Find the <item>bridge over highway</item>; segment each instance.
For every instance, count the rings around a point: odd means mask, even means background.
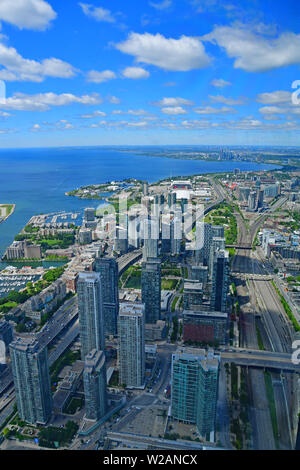
[[[117,259],[119,270],[119,275],[120,275],[131,265],[138,261],[142,256],[142,249],[138,249],[138,250],[133,251],[126,254]]]
[[[226,248],[232,248],[244,250],[252,250],[252,246],[248,244],[237,244],[233,245],[226,245]]]
[[[125,443],[133,445],[134,444],[144,449],[146,445],[152,446],[156,449],[177,450],[222,450],[214,446],[205,446],[201,444],[195,442],[167,440],[165,439],[133,434],[129,433],[118,432],[108,432],[107,436],[110,440]]]
[[[256,368],[260,368],[294,373],[300,373],[300,364],[298,365],[293,363],[291,354],[285,353],[278,353],[270,351],[252,350],[235,348],[231,348],[221,352],[221,359],[223,363],[234,363],[237,365]]]

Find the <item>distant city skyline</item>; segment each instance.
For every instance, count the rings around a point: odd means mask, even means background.
[[[56,0],[22,0],[18,2],[2,0],[0,7],[0,131],[2,148],[104,145],[195,145],[199,144],[234,145],[300,145],[300,107],[299,100],[300,78],[300,37],[294,0],[269,4],[268,0],[246,1],[242,5],[236,0],[226,0],[222,3],[211,0],[174,0],[153,2],[146,0],[124,3],[119,0],[82,2],[63,2]]]

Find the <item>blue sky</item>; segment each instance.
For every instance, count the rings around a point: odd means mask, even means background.
[[[0,147],[25,147],[97,145],[186,145],[205,144],[228,145],[300,145],[300,50],[299,5],[296,0],[281,2],[270,0],[224,0],[141,0],[137,1],[103,0],[0,0],[0,81]]]

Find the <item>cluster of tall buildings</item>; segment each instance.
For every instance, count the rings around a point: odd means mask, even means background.
[[[141,277],[141,302],[119,303],[118,281],[119,277],[117,259],[97,256],[94,262],[92,271],[80,272],[76,281],[79,315],[81,358],[84,363],[83,379],[85,399],[85,416],[87,420],[98,422],[108,413],[108,406],[105,343],[108,336],[118,337],[118,351],[119,383],[125,387],[141,389],[145,387],[145,325],[156,325],[161,319],[161,254],[180,255],[182,246],[182,211],[174,206],[175,198],[170,192],[167,203],[173,207],[172,215],[166,219],[161,212],[166,201],[163,195],[155,195],[154,217],[143,219],[144,244]],[[229,255],[225,248],[224,227],[204,223],[196,225],[196,232],[199,237],[194,252],[194,262],[189,271],[189,279],[185,279],[183,295],[184,304],[183,327],[184,341],[225,344],[227,336],[227,308],[229,284]],[[212,352],[185,348],[173,354],[171,375],[172,385],[171,413],[173,418],[196,425],[200,434],[206,436],[214,431],[218,384],[219,358]],[[53,405],[50,383],[47,349],[36,341],[19,339],[10,343],[11,358],[18,408],[22,420],[32,423],[45,424],[50,420]],[[136,217],[126,243],[134,243],[136,233],[140,228]],[[94,210],[85,210],[85,222],[87,231],[94,218]],[[122,245],[120,237],[120,248],[125,250],[126,246]],[[145,184],[144,194],[149,193]]]
[[[256,180],[255,186],[239,186],[238,197],[240,202],[246,205],[249,212],[254,212],[262,208],[264,204],[265,199],[272,199],[280,195],[281,191],[280,183],[278,182],[273,184],[265,185],[261,186],[260,180]]]
[[[181,253],[182,235],[182,216],[188,202],[188,200],[183,199],[177,200],[176,191],[171,190],[166,194],[157,194],[149,197],[148,184],[143,184],[143,194],[140,207],[131,207],[128,212],[124,214],[120,214],[119,223],[115,228],[114,251],[121,254],[125,253],[130,249],[137,249],[143,246],[143,258],[145,262],[149,258],[154,258],[160,254],[167,254],[178,255]]]

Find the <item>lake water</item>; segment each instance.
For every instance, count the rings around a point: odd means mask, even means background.
[[[186,176],[192,174],[203,174],[215,172],[233,171],[236,167],[243,171],[268,170],[276,168],[275,166],[245,162],[233,162],[229,161],[217,162],[174,159],[141,155],[128,151],[121,151],[117,148],[99,147],[90,148],[74,148],[7,150],[0,150],[0,203],[16,203],[15,213],[0,225],[0,254],[4,252],[7,246],[13,241],[14,237],[25,225],[32,216],[36,214],[60,211],[81,211],[86,207],[98,207],[99,201],[93,200],[80,200],[76,198],[65,196],[65,192],[84,185],[102,183],[129,178],[135,178],[152,182],[171,176]],[[143,154],[146,148],[140,148]]]

